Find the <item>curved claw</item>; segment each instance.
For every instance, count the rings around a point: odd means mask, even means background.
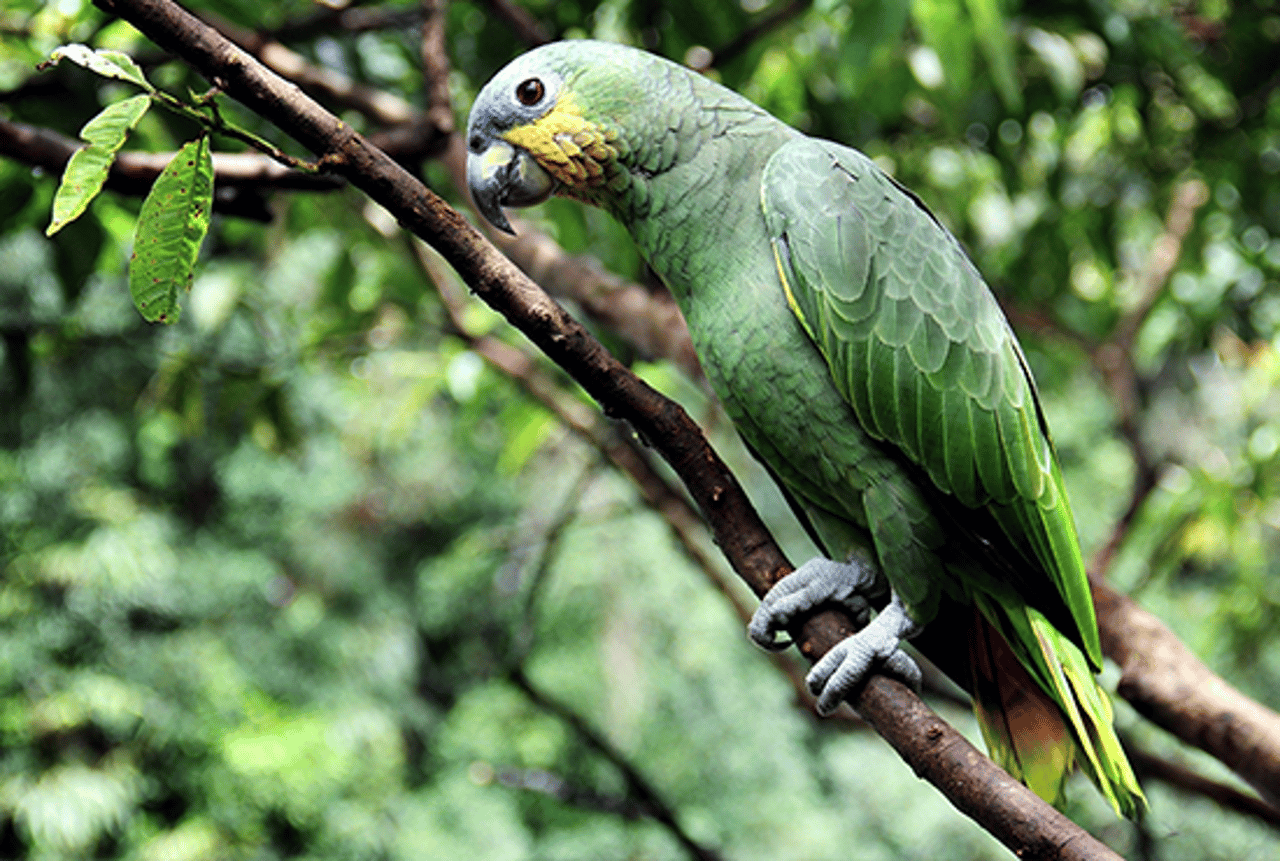
[[[870,606],[867,596],[875,594],[878,585],[875,571],[871,566],[858,560],[842,563],[819,557],[810,560],[776,583],[765,596],[754,614],[748,629],[749,636],[759,646],[771,651],[785,650],[791,644],[789,640],[776,641],[777,634],[788,626],[792,620],[824,602],[837,602],[849,611],[858,625],[864,625],[870,614]]]
[[[913,636],[922,629],[908,615],[905,607],[895,592],[890,602],[879,615],[860,631],[840,642],[817,662],[805,679],[811,692],[817,696],[817,709],[820,715],[828,715],[877,668],[898,678],[916,690],[920,688],[921,674],[918,666],[899,646],[903,638]]]

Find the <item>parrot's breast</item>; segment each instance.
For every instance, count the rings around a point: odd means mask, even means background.
[[[834,385],[828,367],[789,308],[763,239],[765,252],[720,262],[718,275],[702,272],[698,289],[689,292],[683,308],[706,376],[743,439],[806,511],[824,513],[829,516],[811,518],[821,534],[820,521],[838,519],[847,527],[822,537],[832,553],[843,555],[854,550],[854,544],[870,545],[861,497],[870,482],[887,479],[897,469],[859,427],[848,405]],[[722,283],[721,289],[707,289],[711,282]]]

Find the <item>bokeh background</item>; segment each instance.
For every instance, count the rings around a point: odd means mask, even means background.
[[[774,661],[750,646],[723,584],[732,580],[706,535],[657,511],[601,450],[630,436],[595,416],[587,399],[356,190],[225,189],[178,324],[146,325],[131,305],[125,273],[140,196],[110,189],[69,229],[44,237],[59,173],[13,145],[14,124],[74,138],[84,121],[133,90],[66,63],[42,74],[33,69],[56,45],[76,41],[128,51],[171,93],[204,92],[208,83],[84,0],[5,0],[0,14],[0,240],[0,858],[225,859],[982,859],[1008,856],[853,719],[814,720]],[[1280,3],[1143,0],[1020,3],[1015,0],[742,0],[390,3],[333,9],[302,2],[187,2],[230,33],[285,45],[311,68],[387,95],[392,115],[460,125],[485,79],[537,38],[590,36],[633,43],[701,68],[803,130],[861,147],[922,197],[966,246],[1009,311],[1040,383],[1088,555],[1103,551],[1109,580],[1161,617],[1211,668],[1266,705],[1280,708],[1280,356]],[[625,284],[660,305],[664,298],[622,230],[601,213],[558,199],[528,213],[521,231],[604,263],[557,286],[617,353],[706,424],[795,560],[813,553],[777,495],[742,450],[697,375],[598,321],[585,297]],[[1068,812],[1131,859],[1265,859],[1280,856],[1280,832],[1262,820],[1153,779],[1148,819],[1119,823],[1082,778]],[[1118,726],[1138,748],[1231,784],[1220,764],[1173,741],[1118,701]],[[191,123],[152,109],[126,149],[169,152],[196,134]],[[402,157],[453,203],[465,207],[438,138]],[[384,132],[387,115],[317,84],[319,97],[361,131]],[[946,718],[974,737],[968,710],[941,690],[930,698]],[[227,116],[301,154],[267,124],[223,99]],[[423,76],[423,21],[444,41]]]

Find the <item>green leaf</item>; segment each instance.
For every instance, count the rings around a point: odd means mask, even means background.
[[[50,55],[48,60],[40,65],[40,69],[48,68],[63,59],[67,59],[104,77],[128,81],[137,85],[150,92],[155,92],[155,88],[148,82],[139,66],[127,55],[119,51],[107,50],[94,50],[83,44],[73,43],[55,49]]]
[[[150,96],[140,95],[108,106],[85,125],[81,131],[81,137],[90,145],[76,151],[69,159],[54,199],[52,221],[46,229],[46,235],[50,236],[81,215],[103,187],[115,154],[123,144],[129,132],[136,126],[151,104]]]
[[[1021,108],[1022,98],[1016,74],[1012,44],[996,0],[967,0],[967,4],[975,26],[977,38],[991,71],[993,84],[1006,108],[1012,112]]]
[[[114,157],[114,153],[92,145],[75,151],[67,163],[62,180],[54,198],[52,219],[45,232],[50,237],[82,214],[102,188]]]
[[[151,105],[151,97],[147,95],[139,95],[108,106],[85,124],[80,133],[80,137],[87,142],[105,149],[112,153],[118,151],[123,144],[128,134],[138,123]]]
[[[144,202],[139,216],[129,277],[131,295],[140,313],[148,321],[170,323],[177,321],[179,313],[178,299],[181,291],[189,288],[199,248],[208,229],[213,185],[213,170],[208,138],[203,136],[180,149],[157,180]]]

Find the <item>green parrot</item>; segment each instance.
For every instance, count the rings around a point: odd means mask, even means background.
[[[1047,800],[1060,804],[1065,780],[1077,762],[1119,814],[1135,816],[1146,802],[1112,726],[1111,704],[1093,676],[1102,664],[1099,635],[1082,557],[1057,458],[1025,358],[990,290],[958,243],[917,197],[853,148],[804,136],[739,95],[680,65],[632,48],[591,41],[565,41],[540,47],[510,62],[479,93],[468,123],[468,181],[476,208],[495,227],[512,232],[502,207],[532,205],[556,193],[601,207],[622,222],[680,306],[708,379],[747,445],[771,472],[826,555],[801,566],[767,593],[749,627],[750,637],[767,648],[780,648],[774,634],[824,601],[842,602],[863,627],[817,662],[807,680],[827,714],[872,671],[886,671],[918,686],[919,669],[900,646],[904,637],[971,694],[991,757]]]

